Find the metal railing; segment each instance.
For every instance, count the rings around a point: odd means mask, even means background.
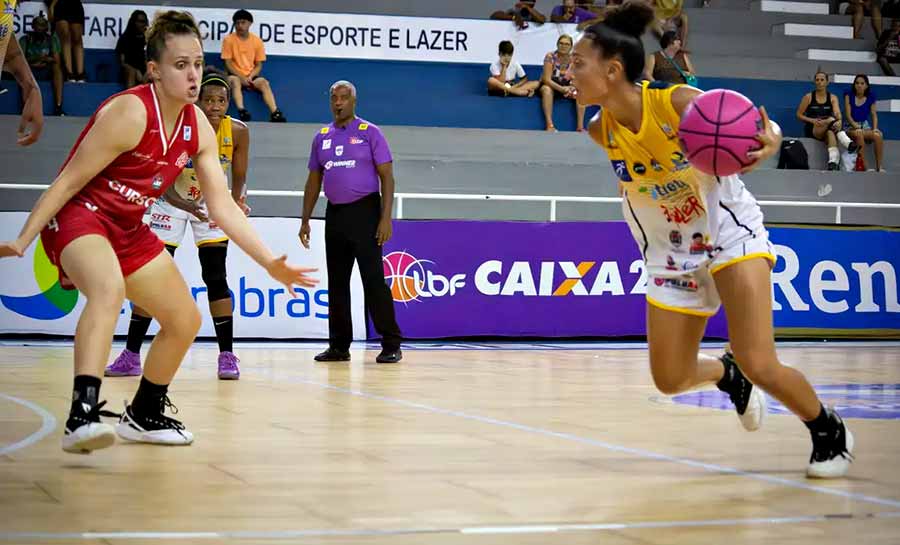
[[[496,195],[439,193],[396,193],[396,219],[403,219],[405,200],[448,200],[542,202],[549,204],[549,221],[553,222],[557,221],[557,203],[575,202],[588,203],[621,203],[621,197],[588,197],[566,196],[524,195]],[[790,201],[762,200],[757,203],[762,206],[810,208],[833,208],[835,212],[835,224],[842,224],[842,209],[847,208],[867,208],[900,209],[900,203],[829,202],[825,201]],[[266,190],[250,189],[247,196],[274,197],[302,197],[305,192],[294,190]],[[43,190],[50,186],[46,184],[26,184],[0,183],[0,189]]]

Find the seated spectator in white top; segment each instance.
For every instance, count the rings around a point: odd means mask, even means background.
[[[511,96],[532,97],[540,85],[539,81],[529,81],[523,67],[517,62],[512,60],[514,45],[508,41],[501,41],[498,48],[499,59],[490,65],[490,76],[487,81],[489,96]]]
[[[546,20],[545,16],[535,9],[535,0],[523,0],[516,3],[513,8],[506,10],[500,10],[493,13],[490,18],[494,20],[512,20],[519,30],[527,28],[530,21],[539,24],[543,24]]]
[[[573,23],[577,24],[579,30],[583,29],[592,24],[600,21],[600,16],[594,12],[575,6],[575,0],[563,0],[562,4],[555,7],[551,13],[551,21],[557,23]]]

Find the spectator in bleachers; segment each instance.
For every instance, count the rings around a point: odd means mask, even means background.
[[[489,95],[496,96],[512,96],[532,97],[540,85],[539,81],[529,81],[522,65],[513,60],[514,46],[510,41],[501,41],[498,47],[499,59],[490,65],[490,76],[487,81]]]
[[[127,89],[147,81],[146,72],[146,58],[145,49],[146,45],[145,34],[149,23],[147,14],[141,10],[134,10],[130,16],[124,32],[118,39],[115,50],[120,64],[122,80]]]
[[[547,53],[544,59],[544,64],[540,90],[541,91],[542,105],[547,131],[556,132],[552,117],[554,98],[559,97],[570,100],[575,100],[575,89],[567,75],[571,61],[571,54],[573,47],[573,37],[564,34],[557,40],[557,50]],[[579,133],[584,131],[584,118],[586,106],[576,104],[577,117],[576,122],[576,129]]]
[[[682,43],[673,29],[664,33],[660,39],[661,50],[649,55],[646,60],[644,77],[650,81],[663,81],[675,84],[696,84],[695,71],[688,55],[682,48]]]
[[[286,122],[286,118],[277,106],[271,86],[267,79],[260,76],[266,56],[264,44],[260,38],[249,30],[253,22],[253,17],[247,10],[241,9],[235,12],[233,16],[234,31],[223,39],[221,55],[230,75],[229,80],[235,104],[241,121],[250,121],[251,115],[244,107],[243,90],[252,90],[260,92],[264,102],[270,111],[270,122]]]
[[[876,49],[877,61],[886,76],[897,76],[891,65],[893,63],[900,63],[900,18],[896,18],[892,20],[891,27],[883,32],[880,37]]]
[[[882,171],[883,136],[878,129],[878,120],[876,108],[877,99],[875,93],[871,91],[868,76],[861,74],[855,77],[852,88],[844,92],[844,100],[847,125],[847,130],[850,136],[859,147],[858,170],[865,170],[864,148],[866,142],[874,142],[875,154],[876,171]]]
[[[688,16],[683,10],[683,0],[654,0],[654,7],[656,19],[651,26],[652,31],[657,38],[661,38],[664,33],[671,30],[676,31],[677,35],[680,39],[683,47],[687,47],[688,37]]]
[[[85,14],[81,0],[45,0],[50,20],[53,24],[54,30],[59,38],[61,45],[64,75],[68,81],[84,82],[86,78],[84,71],[84,56],[83,39]]]
[[[58,37],[54,34],[51,35],[49,22],[41,11],[39,16],[32,20],[32,31],[25,34],[20,40],[20,47],[36,80],[51,80],[54,99],[54,115],[65,116],[62,106],[63,96],[63,78],[60,53],[61,47]]]
[[[583,8],[577,7],[574,0],[563,0],[562,4],[557,6],[552,10],[550,20],[555,23],[573,23],[579,25],[576,27],[580,30],[599,21],[601,17],[592,11]]]
[[[856,151],[858,147],[842,129],[841,112],[837,97],[828,92],[828,75],[819,70],[814,76],[815,89],[811,92],[804,95],[796,111],[796,117],[805,124],[805,136],[821,141],[826,145],[828,152],[827,170],[839,170],[840,153],[839,155],[838,142],[852,153]]]
[[[862,39],[861,33],[865,15],[870,15],[872,27],[876,37],[882,35],[882,14],[881,12],[882,0],[850,0],[850,5],[848,9],[848,13],[852,14],[853,34],[854,39]]]
[[[523,0],[515,3],[514,7],[507,10],[500,10],[493,13],[490,18],[494,20],[512,20],[518,29],[527,29],[529,21],[539,24],[546,22],[546,17],[535,8],[535,0]]]

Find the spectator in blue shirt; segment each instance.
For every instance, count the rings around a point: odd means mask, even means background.
[[[847,131],[849,135],[859,146],[860,170],[865,170],[864,147],[866,142],[874,142],[876,170],[882,173],[883,136],[878,127],[878,120],[876,108],[876,98],[875,93],[871,91],[868,76],[861,74],[856,76],[851,90],[844,91],[844,102],[847,124]]]

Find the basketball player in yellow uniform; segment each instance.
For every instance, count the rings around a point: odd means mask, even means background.
[[[226,277],[227,237],[216,224],[208,219],[194,168],[189,158],[185,157],[186,165],[181,175],[165,196],[151,207],[150,226],[173,256],[190,223],[198,253],[220,352],[218,359],[218,378],[225,380],[236,380],[240,377],[239,360],[233,352],[233,322],[232,299]],[[229,104],[229,86],[225,73],[209,68],[204,73],[198,102],[217,134],[220,161],[225,174],[232,173],[232,197],[249,214],[244,195],[249,149],[249,130],[246,124],[226,115]],[[140,349],[152,319],[141,309],[135,307],[130,321],[126,348],[106,369],[105,376],[136,376],[141,375]]]
[[[0,70],[5,70],[13,75],[21,88],[23,105],[21,118],[17,133],[18,137],[17,143],[22,146],[27,146],[37,141],[40,136],[43,126],[42,99],[39,87],[23,54],[14,33],[14,17],[17,4],[17,0],[0,0],[0,6],[3,10],[0,14]]]
[[[648,4],[631,2],[608,15],[605,21],[588,28],[574,49],[571,73],[579,104],[599,104],[603,111],[590,123],[590,135],[608,154],[619,181],[625,218],[642,254],[648,275],[647,302],[648,341],[652,376],[659,391],[671,395],[713,382],[730,396],[746,430],[759,429],[766,411],[764,389],[800,417],[812,433],[813,449],[806,475],[827,479],[847,474],[854,438],[836,412],[825,408],[802,373],[779,362],[775,351],[772,315],[770,272],[775,259],[758,204],[737,176],[715,177],[696,170],[684,157],[677,142],[681,114],[701,91],[684,85],[636,84],[645,66],[641,37],[654,15]],[[719,359],[698,353],[708,318],[717,311],[721,303],[725,305],[732,351]],[[758,137],[763,148],[750,154],[751,170],[778,150],[781,141],[780,130],[761,110],[765,131]]]

